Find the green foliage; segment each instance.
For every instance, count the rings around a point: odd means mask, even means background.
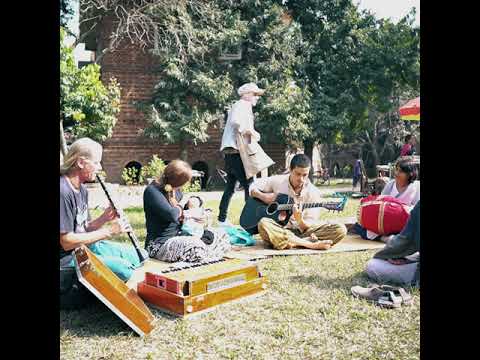
[[[143,179],[156,178],[160,176],[163,172],[166,166],[162,159],[159,158],[158,155],[154,154],[151,161],[146,165],[142,167],[141,172],[141,176]]]
[[[130,186],[133,185],[139,185],[143,184],[144,180],[141,169],[140,171],[140,175],[138,170],[134,167],[127,167],[123,169],[121,177],[125,184]]]
[[[113,128],[116,122],[116,115],[120,109],[120,89],[115,79],[111,78],[109,84],[105,86],[100,79],[100,67],[95,64],[90,64],[80,69],[76,67],[73,55],[73,49],[65,45],[63,41],[65,34],[64,28],[60,28],[61,37],[60,42],[60,118],[66,130],[70,132],[74,138],[85,137],[89,137],[97,141],[102,142],[111,137]]]
[[[186,193],[193,192],[200,192],[201,190],[201,185],[200,180],[195,179],[195,180],[192,179],[191,181],[186,184],[182,187],[182,192]]]
[[[202,9],[204,17],[195,16],[194,0],[190,0],[176,9],[181,20],[174,22],[167,16],[151,18],[166,28],[177,26],[183,46],[178,46],[178,40],[169,32],[159,40],[155,51],[160,62],[162,75],[151,102],[139,104],[148,116],[149,123],[144,132],[147,136],[173,143],[191,138],[194,143],[208,141],[207,127],[222,117],[222,110],[238,98],[235,90],[243,83],[253,81],[268,90],[255,109],[257,117],[256,126],[261,132],[264,141],[277,141],[281,139],[288,143],[343,142],[352,134],[363,132],[367,110],[373,107],[381,113],[389,112],[397,105],[391,102],[391,96],[411,87],[419,88],[419,30],[412,26],[413,12],[397,24],[377,19],[367,12],[360,12],[351,1],[325,0],[281,1],[267,0],[262,2],[251,0],[235,2],[217,0]],[[239,44],[242,51],[242,60],[225,62],[217,60],[221,50]]]
[[[66,26],[73,16],[74,12],[73,3],[76,0],[60,0],[60,26]]]

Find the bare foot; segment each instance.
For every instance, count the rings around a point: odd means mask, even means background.
[[[311,249],[320,250],[326,250],[330,249],[333,243],[333,241],[329,240],[326,240],[322,241],[318,241],[311,244]]]

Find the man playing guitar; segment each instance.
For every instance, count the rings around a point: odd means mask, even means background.
[[[292,216],[286,225],[282,226],[272,219],[263,217],[258,224],[258,231],[262,239],[271,244],[274,248],[279,250],[300,247],[318,250],[326,250],[340,241],[346,236],[347,232],[345,225],[336,223],[318,223],[320,212],[320,208],[310,208],[301,210],[301,204],[321,201],[321,192],[310,182],[308,177],[311,165],[309,157],[303,154],[297,154],[292,159],[290,165],[290,174],[280,175],[255,180],[250,186],[249,192],[251,196],[260,200],[269,205],[276,200],[278,194],[286,194],[292,198],[294,202]]]

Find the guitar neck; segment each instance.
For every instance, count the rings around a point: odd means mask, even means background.
[[[341,202],[316,202],[314,203],[303,203],[302,206],[302,210],[305,209],[322,207],[326,207],[328,208],[337,206],[341,204]],[[283,204],[278,206],[278,210],[280,211],[285,210],[292,210],[294,204]]]

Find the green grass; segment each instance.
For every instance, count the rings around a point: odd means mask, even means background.
[[[62,359],[308,359],[418,359],[420,350],[419,336],[420,328],[420,291],[412,290],[414,305],[394,310],[384,309],[354,298],[350,293],[350,288],[355,285],[368,285],[368,280],[363,272],[366,262],[374,255],[372,251],[306,256],[275,257],[259,263],[261,270],[269,278],[269,289],[264,295],[239,303],[222,305],[211,312],[188,320],[176,319],[153,309],[156,327],[147,337],[139,338],[107,308],[100,304],[78,311],[60,312],[60,346]],[[140,207],[125,210],[138,237],[143,242],[145,236],[143,211]],[[231,202],[229,220],[237,224],[244,200]],[[355,216],[359,200],[349,199],[345,211],[341,216]],[[208,201],[206,206],[218,211],[218,201]]]

